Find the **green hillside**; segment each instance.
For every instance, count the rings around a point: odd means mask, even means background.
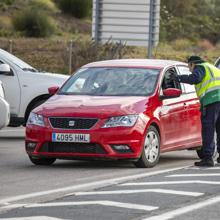
[[[55,72],[62,72],[67,73],[73,71],[85,63],[103,59],[122,58],[145,58],[147,54],[147,49],[138,47],[127,47],[124,45],[115,45],[110,42],[104,45],[95,44],[91,39],[91,22],[92,0],[0,0],[0,47],[13,53],[39,69]],[[185,61],[187,56],[194,54],[200,55],[212,63],[220,54],[220,0],[161,0],[160,40],[159,45],[154,49],[153,54],[154,58],[173,59]]]
[[[48,0],[0,0],[0,37],[25,37],[23,36],[32,37],[53,37],[58,36],[65,37],[69,37],[75,34],[80,34],[78,33],[86,34],[90,34],[91,29],[90,12],[87,12],[88,16],[81,19],[77,18],[72,15],[68,13],[64,13],[59,6],[58,1]],[[38,29],[40,33],[43,28],[48,29],[52,27],[53,29],[52,33],[39,35],[39,36],[35,33]],[[28,28],[30,31],[34,25],[35,30],[34,34],[28,32]],[[86,1],[88,0],[81,0]]]

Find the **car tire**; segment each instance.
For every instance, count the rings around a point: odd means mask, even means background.
[[[34,158],[30,156],[29,157],[30,160],[33,164],[38,165],[46,165],[44,166],[49,165],[50,165],[54,163],[56,160],[56,158]]]
[[[144,144],[142,151],[141,158],[140,156],[139,160],[134,162],[135,166],[139,168],[151,168],[155,166],[158,163],[160,155],[160,136],[157,129],[153,126],[150,126],[147,132],[145,137]]]

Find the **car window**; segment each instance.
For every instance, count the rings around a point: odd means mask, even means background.
[[[13,64],[22,69],[25,71],[28,70],[28,71],[32,71],[36,72],[37,70],[28,64],[26,63],[22,60],[15,56],[11,54],[6,51],[2,50],[0,50],[0,52],[1,56],[9,62],[13,63]]]
[[[179,66],[177,67],[180,75],[190,75],[191,73],[188,67],[184,66]],[[195,87],[196,86],[185,83],[183,83],[183,87],[185,88],[185,93],[191,93],[195,92]]]
[[[59,93],[62,94],[80,94],[99,96],[105,95],[108,96],[120,96],[118,95],[127,96],[147,96],[153,93],[155,89],[160,71],[159,69],[133,68],[126,68],[102,67],[96,68],[87,68],[81,69],[71,77],[65,85],[61,89]]]
[[[169,88],[174,88],[181,89],[180,83],[177,82],[172,79],[172,75],[177,75],[176,69],[175,68],[171,68],[169,69],[165,72],[164,77],[162,83],[162,90]]]

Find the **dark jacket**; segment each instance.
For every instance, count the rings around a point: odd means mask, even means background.
[[[193,84],[197,84],[201,82],[205,76],[205,68],[202,66],[198,66],[196,65],[192,72],[192,74],[188,75],[179,75],[178,77],[178,81],[184,83]]]

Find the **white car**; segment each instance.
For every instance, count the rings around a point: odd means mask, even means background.
[[[216,67],[220,69],[220,57],[216,60],[215,65]]]
[[[18,126],[25,123],[30,113],[33,109],[41,104],[47,100],[50,96],[47,88],[54,86],[61,86],[65,82],[68,77],[67,75],[60,74],[48,73],[40,72],[28,64],[11,54],[1,49],[0,50],[0,79],[3,83],[5,91],[5,100],[9,103],[10,107],[10,126]]]
[[[3,86],[1,80],[0,83],[0,129],[8,125],[10,117],[10,115],[9,104],[5,101],[4,96],[4,91]]]

